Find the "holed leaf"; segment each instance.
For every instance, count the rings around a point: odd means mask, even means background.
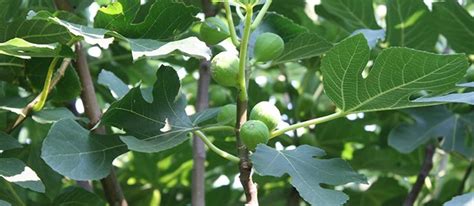
[[[37,192],[45,193],[45,188],[43,184],[39,178],[33,170],[29,167],[24,164],[21,160],[13,158],[0,158],[0,166],[1,164],[0,173],[0,177],[2,177],[9,182],[14,183],[24,188],[30,189]]]
[[[153,100],[150,104],[143,96],[140,88],[134,88],[120,100],[112,104],[110,108],[103,115],[101,123],[117,127],[125,131],[128,136],[121,137],[122,141],[126,143],[131,150],[143,152],[157,152],[171,148],[176,146],[188,139],[187,134],[195,129],[191,121],[185,112],[186,103],[186,99],[180,92],[180,80],[175,70],[171,67],[165,66],[161,66],[157,72],[157,81],[154,86],[153,91]]]
[[[321,69],[323,73],[324,85],[327,96],[345,113],[375,111],[406,108],[431,105],[432,103],[413,102],[409,99],[423,91],[438,94],[447,92],[455,88],[455,83],[461,80],[466,71],[468,65],[466,57],[460,54],[450,55],[440,55],[404,48],[389,48],[379,54],[373,66],[366,77],[362,75],[368,62],[370,52],[365,38],[359,34],[344,40],[331,49],[323,59]]]
[[[341,192],[329,189],[322,188],[320,184],[339,185],[351,182],[366,183],[365,177],[354,172],[347,163],[340,159],[331,159],[323,160],[314,158],[324,156],[325,152],[318,148],[306,145],[298,146],[295,150],[283,151],[279,151],[265,145],[259,144],[255,152],[251,157],[253,163],[258,174],[280,177],[286,173],[290,175],[291,179],[291,183],[305,200],[311,204],[327,206],[342,205],[348,200],[348,196]]]
[[[75,180],[91,180],[100,179],[108,175],[112,167],[112,161],[118,156],[126,152],[126,147],[120,140],[117,135],[101,135],[93,134],[79,125],[78,123],[70,119],[65,119],[54,123],[44,141],[41,155],[42,159],[54,170],[63,175]]]
[[[442,138],[440,145],[447,152],[455,151],[463,155],[469,159],[474,159],[474,138],[473,134],[474,128],[474,113],[468,114],[455,114],[448,110],[442,107],[430,107],[424,108],[411,109],[407,111],[416,122],[413,124],[403,124],[391,131],[389,135],[389,145],[401,152],[407,153],[412,151],[421,145],[433,139]]]

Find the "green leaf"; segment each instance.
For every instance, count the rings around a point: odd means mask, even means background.
[[[200,59],[210,60],[212,55],[211,51],[204,42],[195,37],[191,37],[176,41],[166,42],[162,42],[154,40],[144,39],[127,39],[131,47],[133,60],[136,60],[143,56],[149,57],[162,58],[167,57],[175,53],[182,54]]]
[[[447,38],[449,44],[455,51],[459,52],[474,53],[474,18],[460,5],[454,0],[447,0],[443,2],[437,2],[433,3],[433,13],[436,18],[437,26],[441,34]]]
[[[106,7],[101,8],[95,17],[94,26],[118,32],[128,38],[141,39],[147,39],[170,40],[174,38],[189,28],[193,22],[197,20],[194,16],[198,13],[198,9],[168,0],[157,0],[150,8],[148,14],[142,22],[138,23],[134,22],[135,19],[140,8],[140,0],[121,0],[115,2]]]
[[[357,198],[353,198],[357,194],[349,194],[351,198],[348,202],[347,206],[360,206],[364,205],[371,206],[385,206],[387,201],[389,201],[393,198],[399,197],[401,196],[405,197],[407,194],[407,189],[399,185],[396,179],[385,177],[381,177],[370,186],[368,190],[361,192],[357,192],[359,193]],[[403,204],[403,202],[399,202],[399,206]]]
[[[75,180],[93,180],[100,179],[108,175],[112,167],[112,161],[118,156],[126,152],[126,147],[119,139],[117,135],[101,135],[93,134],[83,128],[76,122],[70,119],[65,119],[54,123],[44,141],[41,155],[42,159],[54,170],[63,175]]]
[[[140,88],[134,88],[120,100],[112,104],[111,106],[104,114],[101,121],[104,124],[120,128],[125,131],[127,136],[120,137],[128,146],[129,150],[152,153],[162,151],[177,146],[188,139],[187,134],[195,129],[191,121],[185,113],[186,101],[185,96],[180,94],[180,83],[179,78],[175,70],[171,67],[165,66],[161,66],[157,73],[157,81],[154,86],[153,91],[153,102],[150,103],[144,99]]]
[[[387,173],[400,175],[405,176],[412,176],[417,175],[421,166],[423,157],[420,152],[416,151],[412,153],[408,154],[402,154],[396,150],[390,147],[386,146],[382,148],[378,145],[366,145],[364,148],[357,150],[353,153],[353,158],[350,163],[354,169],[359,170],[364,170],[377,171],[381,172],[385,174]]]
[[[438,32],[436,29],[433,17],[428,8],[422,0],[389,0],[387,3],[387,40],[390,46],[397,46],[408,47],[417,49],[430,51],[434,49],[435,44],[438,38]]]
[[[130,89],[129,89],[127,85],[112,72],[105,70],[101,70],[98,77],[98,83],[109,88],[110,91],[113,92],[114,96],[118,99],[120,99],[127,94]]]
[[[69,187],[65,189],[54,199],[52,206],[104,206],[106,205],[104,201],[98,196],[97,195],[82,188],[78,187]]]
[[[292,39],[285,44],[285,48],[283,54],[274,60],[273,64],[277,64],[286,62],[309,58],[320,55],[324,53],[334,46],[329,42],[318,35],[313,33],[303,33]]]
[[[73,51],[68,47],[62,46],[58,43],[50,44],[36,44],[32,43],[20,38],[15,38],[0,44],[0,54],[4,54],[7,55],[21,58],[25,59],[29,59],[32,57],[69,57],[71,58],[75,56]]]
[[[324,8],[333,15],[337,17],[341,20],[342,26],[351,32],[355,30],[364,28],[369,29],[380,29],[375,19],[372,0],[322,0],[321,3]]]
[[[431,105],[427,103],[412,102],[409,98],[422,92],[429,92],[435,95],[444,93],[454,89],[456,82],[460,81],[466,71],[468,64],[464,55],[440,55],[404,48],[391,48],[381,51],[365,79],[362,75],[368,62],[370,52],[365,38],[359,34],[344,40],[331,49],[322,60],[322,67],[324,87],[327,96],[345,113],[375,111],[397,109]]]
[[[32,11],[29,11],[27,19],[30,20],[42,20],[47,22],[46,26],[47,25],[51,25],[51,23],[58,25],[67,30],[70,34],[83,39],[86,42],[93,45],[98,45],[103,48],[107,48],[113,42],[114,38],[104,36],[110,31],[104,29],[94,28],[89,27],[69,22],[58,18],[54,16],[50,13],[45,11],[41,11],[37,13]],[[44,36],[46,35],[41,35]]]
[[[69,109],[62,107],[56,107],[58,108],[44,109],[35,113],[32,115],[32,119],[37,122],[43,124],[48,124],[56,122],[63,119],[76,119],[76,117]]]
[[[24,188],[33,190],[34,191],[43,193],[45,192],[45,188],[43,184],[39,178],[33,170],[29,167],[24,164],[21,160],[13,158],[0,158],[0,165],[3,165],[0,169],[0,177],[2,177],[9,182],[14,183]]]
[[[0,150],[7,150],[19,148],[22,148],[22,145],[15,139],[9,135],[1,131],[0,132]]]
[[[16,14],[18,11],[18,9],[21,5],[22,1],[1,0],[0,0],[0,23],[2,23],[6,22],[11,18],[15,16],[15,12]]]
[[[391,131],[389,135],[389,145],[401,152],[407,153],[412,151],[421,145],[427,143],[428,141],[442,137],[443,138],[440,144],[441,148],[448,152],[457,152],[469,159],[474,159],[474,141],[473,137],[474,125],[474,113],[466,114],[455,114],[443,107],[430,107],[426,108],[411,109],[407,111],[414,120],[414,124],[403,124]]]
[[[454,197],[453,199],[443,204],[443,206],[466,206],[470,205],[474,203],[474,192],[470,192],[472,193],[468,193]]]
[[[204,110],[200,112],[194,114],[190,116],[190,120],[191,120],[193,125],[199,125],[202,123],[212,119],[216,118],[221,108],[220,107],[218,108],[212,108]]]
[[[286,173],[290,175],[291,179],[291,183],[298,191],[303,199],[313,205],[324,205],[331,206],[344,204],[348,199],[347,195],[338,191],[322,188],[320,184],[339,185],[351,182],[366,183],[365,177],[354,172],[347,163],[340,159],[335,159],[323,160],[313,158],[325,156],[324,150],[306,145],[299,146],[294,150],[279,151],[265,145],[259,144],[255,152],[251,157],[255,167],[256,172],[261,175],[267,175],[280,177]]]
[[[431,102],[452,103],[463,103],[467,104],[474,105],[474,92],[470,92],[466,93],[458,93],[450,94],[442,96],[431,97],[421,98],[414,100],[414,102]],[[471,83],[461,84],[457,86],[466,87],[474,87],[474,83],[472,82]]]

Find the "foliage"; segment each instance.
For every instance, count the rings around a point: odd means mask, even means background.
[[[200,155],[194,142],[199,138],[206,146],[204,190],[207,205],[241,205],[249,202],[248,195],[258,194],[260,205],[402,205],[413,190],[418,174],[427,174],[427,180],[423,180],[415,205],[468,205],[474,191],[472,170],[474,158],[474,84],[468,71],[474,71],[474,1],[443,0],[432,3],[420,0],[322,0],[315,5],[311,1],[245,0],[192,1],[188,0],[84,0],[0,0],[0,205],[107,205],[109,189],[100,185],[113,169],[129,205],[195,205],[193,178]],[[425,171],[428,146],[436,146],[433,169]],[[101,111],[92,111],[88,97],[97,100]],[[84,180],[92,180],[92,191],[80,187]],[[83,72],[85,64],[92,77],[90,83]],[[252,175],[258,190],[252,191],[253,182],[245,175]],[[88,95],[83,92],[91,88],[96,92]],[[101,112],[97,120],[90,116]],[[203,102],[210,107],[203,110]]]

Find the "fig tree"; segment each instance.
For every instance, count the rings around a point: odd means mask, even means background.
[[[222,107],[221,108],[217,116],[217,121],[220,123],[231,126],[235,126],[236,124],[236,105],[233,104],[229,104]]]
[[[264,101],[263,101],[254,106],[250,114],[250,119],[253,120],[257,120],[261,121],[266,125],[269,130],[270,131],[274,130],[277,127],[281,120],[281,115],[279,110],[272,104],[268,102]]]
[[[239,62],[239,58],[235,55],[229,52],[221,52],[212,59],[211,66],[211,74],[214,80],[220,85],[230,87],[237,87],[238,85]]]
[[[207,43],[212,45],[217,44],[222,41],[229,37],[229,32],[226,24],[220,19],[216,17],[210,17],[205,19],[205,20],[202,24],[200,30],[200,39]]]
[[[255,150],[256,146],[261,143],[265,145],[268,141],[270,137],[270,133],[267,126],[261,121],[255,120],[249,120],[243,124],[240,130],[240,137],[244,145],[250,150]]]
[[[266,62],[275,59],[280,56],[283,52],[284,48],[284,42],[281,37],[276,34],[272,33],[263,33],[258,36],[255,43],[254,52],[254,60],[258,62]]]

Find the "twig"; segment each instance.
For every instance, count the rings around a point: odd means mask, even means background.
[[[10,133],[15,129],[30,115],[33,110],[34,106],[40,101],[42,94],[39,94],[37,97],[26,106],[24,107],[19,115],[13,125],[9,127],[5,132]],[[69,65],[71,61],[71,59],[67,58],[65,58],[59,68],[56,72],[52,80],[51,81],[48,91],[48,93],[52,91],[52,90],[62,78],[64,75],[65,71]]]
[[[422,189],[425,182],[426,177],[428,176],[433,166],[433,157],[435,153],[435,145],[430,143],[426,146],[425,153],[425,155],[421,170],[420,171],[418,175],[417,179],[410,192],[407,196],[405,200],[403,205],[406,206],[413,206],[413,205]]]
[[[77,72],[82,86],[81,98],[83,102],[85,112],[90,121],[90,126],[92,127],[98,123],[102,114],[98,102],[96,98],[96,94],[89,69],[87,61],[87,57],[84,51],[83,51],[81,43],[77,43],[75,47],[76,48],[77,60],[75,63]],[[117,181],[115,174],[114,169],[111,169],[111,173],[105,178],[100,180],[107,200],[111,206],[127,206],[128,204],[124,197],[122,190],[120,186]],[[106,134],[105,127],[101,126],[94,130],[93,132],[99,134]]]
[[[195,131],[194,134],[202,140],[208,147],[208,148],[216,153],[220,156],[230,161],[237,163],[241,160],[240,159],[231,154],[227,153],[227,152],[222,150],[214,145],[207,137],[202,131]]]

